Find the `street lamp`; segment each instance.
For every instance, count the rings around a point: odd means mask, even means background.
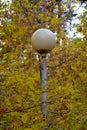
[[[41,73],[41,78],[42,84],[41,82],[42,92],[42,109],[43,117],[46,123],[47,112],[46,107],[47,98],[46,100],[46,86],[45,88],[46,84],[46,54],[48,53],[55,47],[56,43],[56,39],[54,33],[48,29],[42,28],[37,30],[33,33],[33,34],[31,38],[31,43],[34,50],[38,52],[41,56],[41,71],[40,69]],[[48,128],[44,127],[44,130],[45,130]]]

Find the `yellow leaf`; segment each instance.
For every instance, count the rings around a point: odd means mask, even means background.
[[[5,98],[5,102],[7,106],[10,106],[11,104],[10,100],[7,98]]]
[[[17,112],[11,112],[10,115],[13,116],[21,116],[21,113]]]
[[[16,97],[15,98],[18,103],[22,102],[22,96],[20,95],[16,95]]]
[[[22,117],[22,122],[25,123],[27,122],[28,116],[27,114],[23,114]]]
[[[33,130],[30,128],[26,128],[23,130]]]

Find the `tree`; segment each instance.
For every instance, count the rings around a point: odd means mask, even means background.
[[[86,61],[87,56],[86,55],[86,51],[87,49],[85,45],[86,38],[86,34],[83,28],[87,27],[86,26],[86,21],[81,25],[82,29],[81,32],[84,33],[84,40],[76,38],[71,41],[67,38],[65,30],[66,26],[66,17],[64,14],[66,7],[66,2],[57,2],[56,0],[48,1],[33,1],[37,3],[32,3],[31,1],[25,0],[15,0],[8,8],[8,5],[2,5],[1,15],[0,38],[2,42],[1,45],[1,53],[0,51],[1,59],[0,70],[1,70],[0,74],[1,78],[0,79],[1,83],[0,88],[0,98],[1,102],[0,111],[0,129],[3,130],[7,129],[20,130],[37,130],[41,129],[44,125],[41,109],[40,104],[41,106],[41,91],[40,84],[39,67],[39,63],[36,58],[37,54],[32,50],[31,43],[31,36],[33,32],[39,28],[44,27],[51,29],[53,32],[57,31],[57,45],[55,49],[51,53],[47,60],[48,74],[47,90],[48,96],[48,103],[47,101],[48,109],[48,117],[47,121],[48,129],[51,130],[55,129],[56,130],[60,129],[69,130],[82,129],[86,130],[87,119],[86,112],[87,111],[86,106],[87,103],[86,98],[86,88],[87,84],[86,77],[87,68]],[[83,16],[81,16],[81,20],[84,21]]]

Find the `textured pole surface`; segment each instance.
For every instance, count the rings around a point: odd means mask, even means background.
[[[47,99],[46,98],[46,54],[42,54],[41,57],[42,55],[41,60],[41,77],[42,85],[41,83],[42,89],[42,109],[43,117],[46,124],[47,113],[46,104]],[[43,130],[47,130],[47,127],[44,127]]]

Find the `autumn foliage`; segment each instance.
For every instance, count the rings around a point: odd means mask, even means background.
[[[74,8],[71,3],[67,2],[52,0],[45,1],[39,0],[33,0],[33,2],[28,0],[14,0],[11,4],[9,3],[5,4],[0,1],[0,53],[0,114],[0,130],[42,130],[45,123],[43,119],[41,108],[41,97],[42,93],[41,91],[40,68],[40,56],[32,49],[31,42],[31,37],[34,31],[40,28],[48,28],[56,34],[57,40],[57,44],[50,54],[47,55],[47,86],[46,84],[47,92],[47,124],[48,130],[87,130],[87,28],[87,7],[85,6],[85,10],[83,14],[78,17],[81,22],[82,23],[74,25],[77,31],[81,33],[83,36],[82,38],[74,37],[75,38],[70,38],[67,36],[68,30],[66,30],[67,22],[71,22],[71,21],[75,14],[70,15],[70,7]],[[74,3],[78,3],[78,0]]]

